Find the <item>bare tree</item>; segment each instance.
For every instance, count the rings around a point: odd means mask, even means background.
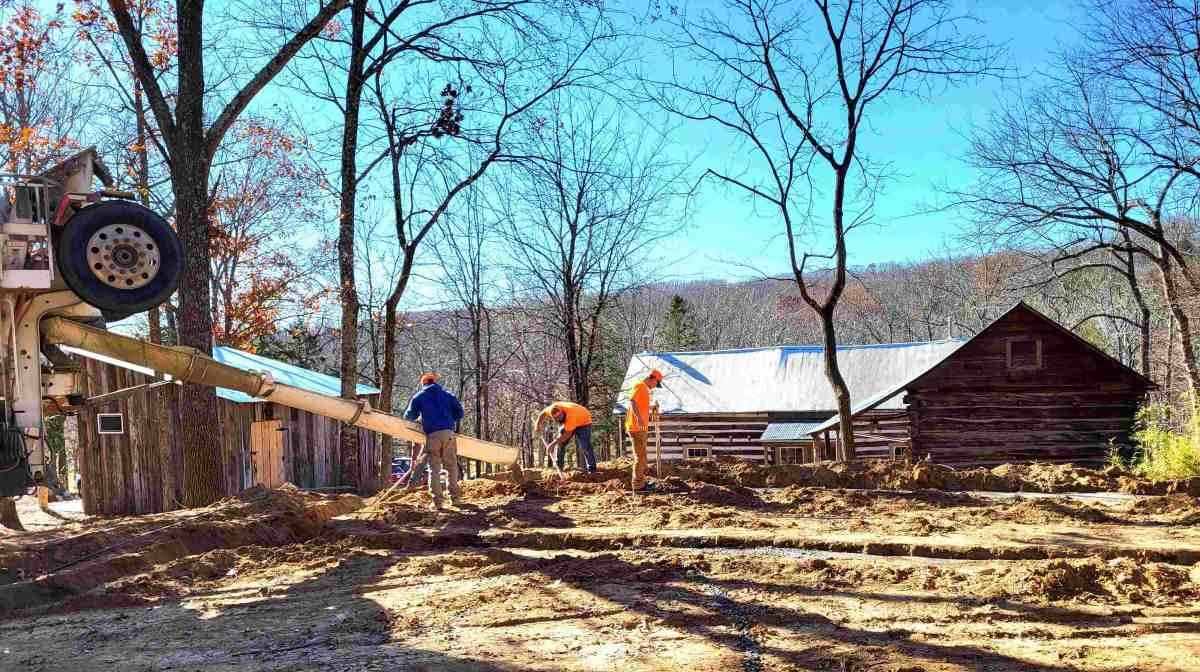
[[[287,37],[285,41],[225,103],[215,118],[204,111],[211,92],[206,86],[204,48],[204,0],[179,0],[176,4],[176,24],[178,51],[178,76],[174,99],[169,99],[158,81],[158,73],[148,57],[142,26],[132,16],[129,4],[121,0],[107,2],[166,149],[175,199],[175,221],[185,251],[181,281],[178,332],[181,344],[209,354],[212,350],[212,317],[210,305],[211,269],[208,256],[210,233],[208,213],[210,173],[214,158],[228,130],[256,96],[327,23],[345,7],[346,0],[337,0],[319,5],[311,18]],[[217,434],[210,430],[218,424],[215,390],[201,386],[184,386],[180,397],[184,463],[184,504],[191,507],[209,504],[221,496],[221,456]]]
[[[468,192],[461,215],[444,217],[439,227],[439,240],[434,249],[442,277],[441,285],[454,301],[453,313],[466,327],[470,364],[466,372],[473,385],[471,397],[473,411],[472,426],[477,436],[490,441],[492,433],[492,413],[491,393],[493,381],[515,352],[511,341],[501,342],[497,335],[496,314],[500,298],[496,279],[490,269],[498,265],[498,255],[494,252],[499,246],[498,233],[502,225],[495,219],[500,215],[484,201],[482,189],[476,188]]]
[[[505,160],[503,145],[510,125],[550,92],[569,87],[596,74],[586,66],[596,46],[611,39],[599,19],[582,26],[557,13],[553,6],[531,0],[477,0],[456,4],[383,0],[351,0],[349,35],[332,34],[314,57],[323,78],[300,72],[296,84],[306,92],[333,105],[337,112],[340,143],[338,178],[339,220],[338,239],[342,395],[353,396],[359,376],[359,301],[356,277],[360,267],[355,258],[355,226],[360,190],[368,191],[374,167],[385,164],[389,169],[379,191],[389,193],[401,266],[384,303],[383,354],[380,403],[391,410],[397,309],[408,284],[419,247],[456,197],[494,165]],[[342,428],[342,481],[358,485],[357,434],[351,427]],[[564,25],[575,34],[559,35],[550,28]],[[360,166],[360,154],[373,157]],[[427,89],[438,81],[435,95]]]
[[[569,392],[573,401],[588,406],[604,329],[603,318],[620,292],[641,282],[652,268],[649,262],[655,244],[674,229],[669,214],[679,169],[665,158],[663,140],[630,134],[620,122],[624,110],[604,103],[599,97],[556,96],[528,129],[527,161],[522,175],[505,195],[506,223],[514,275],[528,288],[530,300],[548,309],[543,314],[566,356]]]
[[[1050,250],[1067,273],[1099,268],[1114,271],[1126,279],[1134,296],[1140,296],[1135,257],[1147,259],[1157,268],[1162,295],[1177,325],[1192,389],[1200,389],[1200,364],[1191,345],[1193,328],[1185,304],[1198,287],[1191,257],[1179,244],[1178,213],[1190,212],[1196,197],[1190,172],[1171,158],[1170,143],[1154,120],[1114,107],[1115,94],[1108,81],[1097,79],[1089,67],[1074,61],[1066,63],[1061,83],[1019,98],[972,136],[971,159],[982,175],[968,192],[960,195],[962,203],[973,209],[985,235],[1003,239],[1014,248]],[[1144,311],[1140,328],[1144,344],[1149,341]]]
[[[804,303],[821,318],[826,373],[840,413],[841,459],[854,459],[855,449],[850,418],[851,398],[837,361],[835,314],[847,281],[847,233],[872,218],[873,201],[884,175],[868,162],[859,142],[870,110],[881,109],[891,99],[928,93],[931,88],[992,72],[996,52],[981,38],[964,31],[969,18],[957,15],[950,0],[842,0],[722,0],[716,8],[670,22],[680,37],[666,36],[677,60],[690,63],[673,71],[697,73],[664,81],[648,78],[648,90],[655,101],[677,115],[724,130],[742,142],[756,161],[743,172],[727,167],[711,168],[704,174],[771,206],[784,226],[792,274]],[[800,236],[816,226],[832,231],[832,252],[822,253],[799,250]],[[807,275],[811,259],[832,260],[829,282],[814,283]],[[824,206],[829,218],[815,218],[814,209]]]

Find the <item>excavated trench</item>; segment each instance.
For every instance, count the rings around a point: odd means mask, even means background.
[[[118,520],[61,534],[37,533],[19,545],[14,538],[0,539],[0,617],[19,612],[52,610],[62,603],[117,587],[105,602],[119,606],[120,581],[190,557],[225,549],[289,547],[313,542],[392,551],[440,553],[491,549],[599,553],[697,551],[710,558],[754,558],[781,561],[897,561],[933,567],[969,563],[1053,560],[1158,563],[1185,569],[1200,562],[1200,543],[1112,543],[1100,529],[1059,534],[1060,539],[991,539],[984,535],[923,533],[909,529],[874,529],[872,515],[920,514],[933,521],[956,516],[967,522],[1036,514],[1081,525],[1121,522],[1106,510],[1123,507],[1144,513],[1182,511],[1180,521],[1191,521],[1200,505],[1193,498],[1138,501],[1128,495],[1072,494],[1073,501],[1032,499],[1027,495],[936,491],[848,490],[742,487],[726,474],[710,478],[730,485],[664,478],[667,494],[650,497],[630,496],[623,481],[602,475],[580,475],[581,481],[541,481],[516,485],[495,481],[472,482],[467,497],[476,503],[460,513],[429,514],[426,493],[408,492],[398,500],[365,502],[357,497],[315,495],[286,486],[276,491],[255,490],[205,509]],[[805,528],[805,520],[823,522],[825,529]],[[1155,521],[1170,536],[1169,522]],[[202,566],[200,572],[220,572]]]

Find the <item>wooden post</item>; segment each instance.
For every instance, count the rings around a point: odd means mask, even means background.
[[[656,401],[651,410],[651,416],[653,420],[655,428],[655,446],[656,468],[656,477],[662,478],[661,461],[661,419],[659,406]]]

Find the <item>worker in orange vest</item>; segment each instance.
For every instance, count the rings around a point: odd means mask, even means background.
[[[557,459],[555,465],[561,472],[565,459],[566,446],[573,437],[576,442],[578,462],[588,473],[596,472],[596,461],[591,442],[592,434],[592,416],[586,407],[573,402],[559,401],[548,406],[535,418],[534,429],[535,435],[539,434],[546,421],[551,419],[560,426],[560,431],[554,442],[557,447]],[[550,449],[550,443],[545,448]]]
[[[663,378],[663,374],[655,368],[642,381],[638,381],[633,387],[629,397],[629,407],[625,419],[625,426],[632,439],[634,455],[632,485],[634,490],[643,490],[646,486],[647,450],[646,450],[650,416],[650,390],[658,387]]]

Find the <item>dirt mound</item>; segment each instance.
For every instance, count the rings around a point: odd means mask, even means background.
[[[1011,505],[992,513],[993,517],[1027,525],[1038,525],[1077,521],[1096,523],[1114,522],[1113,517],[1097,507],[1063,498],[1054,499],[1027,499]]]
[[[331,518],[354,510],[362,505],[362,499],[352,495],[331,496],[302,492],[290,484],[277,489],[252,488],[233,498],[228,498],[203,508],[141,517],[132,527],[119,520],[111,524],[101,521],[90,524],[82,534],[46,540],[23,549],[23,554],[9,554],[4,562],[20,567],[38,568],[37,575],[26,573],[16,581],[0,587],[0,613],[31,607],[88,591],[115,580],[144,572],[155,566],[216,549],[227,549],[250,545],[279,546],[310,540],[322,534],[325,522]]]
[[[1179,515],[1200,514],[1200,498],[1184,495],[1172,495],[1168,496],[1152,497],[1136,500],[1127,509],[1129,513],[1137,515],[1155,515],[1172,514]]]
[[[149,602],[166,597],[179,597],[212,587],[215,583],[229,579],[285,576],[327,568],[363,552],[350,541],[317,541],[271,547],[249,545],[233,549],[221,548],[160,564],[143,573],[113,581],[94,593],[87,595],[84,603],[91,607],[98,605],[97,593],[134,597]],[[77,604],[78,600],[71,600],[69,607]]]
[[[929,489],[900,492],[818,488],[802,486],[789,486],[768,496],[769,501],[800,513],[817,516],[843,516],[850,512],[858,513],[887,513],[932,510],[955,507],[985,507],[987,503],[970,495]]]
[[[994,590],[1010,597],[1041,598],[1052,601],[1081,601],[1126,602],[1142,604],[1175,603],[1200,598],[1200,587],[1190,580],[1188,568],[1160,563],[1145,563],[1126,558],[1105,561],[1093,558],[1083,559],[1062,559],[1020,564],[994,578]]]
[[[235,498],[221,500],[208,508],[213,516],[226,519],[243,515],[247,513],[272,512],[282,512],[297,513],[315,522],[321,523],[361,508],[365,502],[359,497],[351,494],[329,495],[303,491],[288,482],[275,489],[268,489],[262,486],[255,486],[242,492]],[[248,504],[248,509],[242,510],[239,503]]]
[[[1014,492],[1019,491],[1051,493],[1070,492],[1137,491],[1186,492],[1193,488],[1200,490],[1200,483],[1183,482],[1152,484],[1118,468],[1099,470],[1078,467],[1068,464],[1006,464],[991,468],[958,469],[926,462],[913,464],[883,460],[805,465],[766,466],[729,458],[707,458],[676,462],[664,467],[664,475],[728,486],[736,485],[755,488],[795,486],[833,488],[901,490],[933,489],[947,491],[977,490]]]
[[[688,497],[697,501],[713,505],[749,508],[760,506],[762,501],[752,490],[738,485],[728,486],[714,484],[696,480],[686,481]]]

